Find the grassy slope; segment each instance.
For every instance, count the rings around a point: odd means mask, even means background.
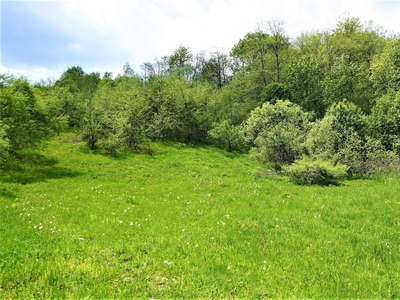
[[[29,153],[24,157],[35,163],[18,164],[11,174],[0,174],[0,298],[111,297],[187,297],[244,297],[248,298],[281,297],[400,297],[400,180],[393,178],[377,180],[355,180],[338,187],[298,187],[281,178],[255,178],[253,174],[259,166],[246,155],[230,154],[212,148],[157,145],[154,157],[143,154],[127,155],[114,159],[95,153],[86,153],[84,145],[75,143],[72,135],[66,134],[59,137],[40,155]]]

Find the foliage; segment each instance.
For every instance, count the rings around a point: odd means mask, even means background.
[[[313,157],[327,160],[332,159],[339,147],[340,139],[340,133],[334,130],[337,120],[333,115],[328,115],[321,119],[316,120],[316,122],[312,124],[311,128],[307,135],[306,142],[306,147],[308,151]]]
[[[226,147],[228,152],[232,152],[233,149],[239,150],[243,148],[244,142],[244,137],[242,132],[240,126],[235,126],[231,124],[228,120],[224,120],[220,122],[213,124],[213,128],[209,132],[210,136],[225,147]]]
[[[377,96],[381,96],[386,94],[392,90],[395,91],[400,91],[400,48],[400,38],[396,38],[386,42],[385,47],[382,54],[375,56],[372,62],[371,67],[371,80],[375,89]]]
[[[275,104],[277,100],[291,100],[291,94],[289,89],[284,85],[283,84],[274,82],[270,84],[265,87],[262,93],[262,102],[268,102],[272,104]]]
[[[329,74],[326,75],[324,81],[322,82],[323,90],[324,100],[327,106],[330,106],[332,104],[337,103],[343,100],[347,100],[354,103],[360,102],[357,97],[360,95],[360,82],[362,70],[361,67],[351,62],[349,56],[343,55],[336,59]]]
[[[345,136],[348,130],[352,130],[358,133],[362,138],[365,137],[366,132],[367,128],[367,120],[365,116],[359,107],[348,101],[344,100],[336,103],[332,105],[329,109],[326,114],[328,116],[333,116],[336,121],[334,130],[343,136]]]
[[[33,89],[25,78],[15,78],[11,76],[2,76],[3,83],[0,89],[0,121],[6,134],[6,138],[9,143],[9,151],[14,152],[26,148],[38,146],[42,140],[49,136],[53,132],[51,123],[51,119],[46,113],[43,108],[38,105],[36,96]]]
[[[319,185],[337,184],[339,179],[340,180],[344,179],[347,175],[347,171],[348,167],[344,165],[340,164],[334,165],[331,161],[318,159],[319,160],[313,160],[305,156],[301,160],[297,160],[289,167],[287,171],[290,181],[302,185],[320,184]]]
[[[386,150],[380,141],[369,137],[365,142],[354,132],[348,136],[343,146],[339,149],[338,153],[334,156],[334,160],[343,164],[346,164],[349,168],[348,173],[355,175],[361,175],[366,176],[385,173],[398,167],[400,160],[398,155],[394,151]]]
[[[288,101],[278,100],[275,105],[266,102],[261,108],[257,108],[252,111],[250,116],[246,122],[244,128],[245,135],[249,143],[253,146],[252,153],[256,158],[265,163],[269,162],[286,163],[292,163],[302,152],[308,126],[308,116],[299,106]]]
[[[371,114],[368,118],[368,126],[370,134],[375,138],[380,140],[387,150],[391,150],[396,149],[395,145],[399,142],[400,138],[400,92],[396,93],[392,92],[388,94],[381,97],[376,101],[376,105],[372,109]]]
[[[6,132],[7,126],[2,124],[1,119],[0,121],[0,167],[2,166],[8,155],[9,145],[9,141],[7,137],[7,133]]]
[[[293,61],[288,67],[287,74],[287,86],[291,93],[293,102],[301,106],[306,111],[314,112],[316,116],[321,117],[324,115],[326,108],[326,104],[323,100],[323,92],[322,83],[324,74],[320,64],[317,60],[310,56],[303,56],[298,59]]]

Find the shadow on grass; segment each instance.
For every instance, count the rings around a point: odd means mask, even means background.
[[[6,188],[0,188],[0,198],[4,198],[6,199],[13,200],[17,198],[16,194]]]
[[[0,172],[0,182],[8,183],[27,184],[45,181],[49,179],[54,179],[68,177],[75,177],[81,175],[80,173],[69,169],[57,166],[58,162],[56,159],[50,157],[46,157],[40,154],[33,152],[27,152],[21,154],[21,153],[9,160],[7,164]],[[5,197],[14,197],[9,192],[0,190],[0,193],[3,193]]]

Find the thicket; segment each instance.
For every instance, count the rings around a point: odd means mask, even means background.
[[[39,146],[44,139],[63,130],[77,130],[91,150],[101,148],[114,157],[124,146],[136,150],[148,146],[150,140],[171,140],[188,143],[213,143],[230,151],[249,151],[257,159],[277,170],[282,170],[291,165],[292,175],[297,174],[300,167],[316,177],[304,181],[311,183],[332,179],[330,169],[344,165],[349,175],[366,175],[398,168],[400,149],[400,37],[387,35],[383,29],[371,22],[363,23],[359,18],[343,17],[333,29],[304,33],[292,41],[285,33],[283,23],[278,21],[267,22],[265,27],[248,33],[234,45],[230,52],[192,53],[189,48],[181,45],[170,55],[142,65],[141,73],[137,73],[126,63],[121,74],[114,76],[107,71],[101,78],[100,73],[85,73],[80,66],[69,67],[56,81],[46,80],[31,85],[26,79],[4,74],[0,76],[0,164],[7,162],[7,158],[26,148]]]

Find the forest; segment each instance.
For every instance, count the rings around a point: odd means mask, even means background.
[[[101,77],[99,72],[86,73],[80,66],[71,66],[57,79],[31,83],[26,78],[5,74],[0,75],[0,165],[4,167],[10,159],[24,149],[38,147],[51,137],[65,131],[75,131],[91,150],[102,149],[110,156],[117,156],[122,149],[146,151],[152,156],[151,141],[173,141],[182,143],[215,145],[229,151],[247,152],[275,172],[286,172],[297,183],[321,183],[334,181],[345,176],[366,176],[398,168],[400,151],[400,37],[391,34],[371,21],[367,22],[351,17],[343,17],[330,29],[307,32],[291,40],[285,33],[284,23],[277,20],[267,22],[240,39],[228,53],[216,51],[194,53],[186,46],[180,45],[168,56],[157,58],[152,62],[144,62],[139,73],[132,69],[128,62],[124,65],[121,73],[115,76],[108,71]]]

